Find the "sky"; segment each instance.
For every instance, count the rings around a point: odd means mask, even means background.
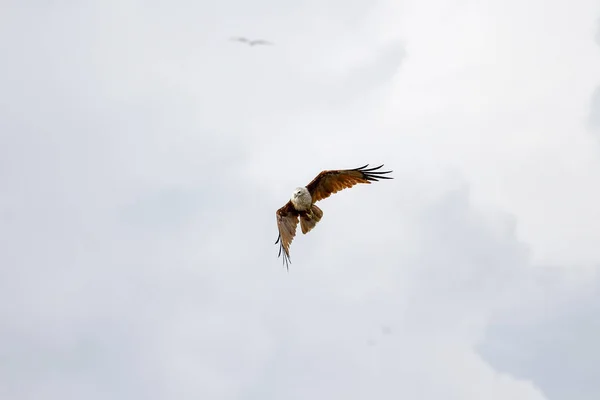
[[[443,399],[592,400],[600,391],[594,372],[599,362],[600,246],[600,5],[594,0],[390,1],[353,0],[277,2],[272,0],[207,2],[134,0],[25,2],[7,0],[0,5],[0,258],[0,398],[5,399],[331,399]],[[318,203],[324,218],[309,235],[296,234],[288,272],[277,257],[275,211],[287,202],[294,188],[305,185],[321,170],[358,167],[367,163],[393,170],[394,179],[353,187]],[[267,39],[275,45],[250,47],[229,40],[233,36]]]

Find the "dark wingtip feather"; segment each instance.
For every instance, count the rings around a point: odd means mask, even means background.
[[[290,258],[287,255],[284,250],[283,254],[282,265],[285,265],[289,273],[289,265],[291,262]]]
[[[376,167],[373,167],[368,169],[364,168],[369,165],[368,164],[364,167],[359,168],[364,172],[373,171],[378,169],[382,167],[385,164],[382,164]]]
[[[385,164],[382,164],[376,167],[374,167],[367,169],[368,163],[366,166],[358,168],[355,170],[359,171],[364,174],[365,178],[369,181],[377,181],[380,179],[393,179],[393,177],[385,176],[383,176],[383,174],[387,174],[392,172],[394,171],[377,171]]]
[[[283,244],[281,240],[281,235],[278,235],[278,239],[277,240],[274,244],[280,243],[278,255],[278,259],[282,254],[283,253],[282,265],[285,265],[289,273],[289,265],[291,262],[291,260],[285,251],[284,247],[283,249]]]
[[[368,164],[364,165],[364,166],[353,169],[353,170],[357,171],[364,170],[364,168],[365,168],[370,164]]]

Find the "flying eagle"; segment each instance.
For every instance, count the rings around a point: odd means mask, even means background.
[[[355,169],[337,170],[325,170],[320,173],[305,187],[299,187],[295,189],[290,200],[282,207],[276,211],[277,223],[279,234],[276,243],[280,244],[278,257],[283,253],[283,261],[289,271],[290,258],[289,249],[295,235],[299,217],[303,235],[313,229],[323,216],[323,211],[313,203],[328,197],[332,194],[360,183],[368,184],[379,179],[394,179],[390,176],[382,176],[393,171],[378,171],[384,164],[366,170],[367,165]]]
[[[245,43],[251,46],[260,45],[272,45],[272,43],[265,40],[260,39],[254,40],[250,40],[244,37],[235,37],[230,39],[233,41],[237,41],[240,42]]]

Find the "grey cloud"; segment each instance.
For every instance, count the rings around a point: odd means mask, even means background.
[[[600,292],[597,285],[595,290],[558,308],[541,321],[524,320],[519,323],[502,321],[497,321],[489,327],[485,340],[480,347],[480,351],[491,364],[500,371],[508,371],[518,377],[535,381],[543,390],[549,399],[565,400],[570,399],[593,400],[600,391],[600,384],[596,378],[596,370],[597,362],[600,357],[600,349],[592,344],[600,334],[600,325],[596,317],[600,309]]]
[[[107,392],[114,398],[140,397],[163,398],[229,397],[234,398],[307,398],[323,393],[361,399],[370,394],[460,398],[459,391],[428,369],[427,365],[452,362],[429,350],[433,344],[458,339],[472,321],[482,316],[493,301],[477,301],[483,291],[493,300],[504,285],[479,288],[490,274],[509,264],[514,272],[522,261],[510,241],[496,241],[469,210],[466,191],[460,190],[430,206],[419,221],[414,243],[406,243],[416,256],[404,255],[399,248],[373,254],[381,238],[361,237],[361,246],[348,253],[348,247],[314,235],[303,246],[317,258],[303,257],[288,275],[274,259],[272,209],[264,214],[255,190],[233,175],[231,183],[247,202],[234,210],[227,201],[198,202],[212,219],[193,218],[189,227],[173,227],[167,236],[158,229],[127,231],[118,219],[92,218],[93,208],[80,210],[96,233],[82,235],[85,224],[74,225],[79,229],[60,229],[52,237],[54,252],[25,255],[12,252],[16,263],[8,277],[13,287],[2,291],[2,350],[12,366],[2,386],[13,399],[25,398],[45,392],[47,398],[63,398],[68,392],[91,398]],[[383,323],[394,327],[391,337],[376,347],[366,345],[371,334],[378,331]],[[387,291],[359,284],[354,295],[346,289],[375,277],[377,282],[389,281]],[[29,238],[36,247],[51,239],[47,236],[34,236]],[[483,263],[475,250],[496,256]],[[381,234],[398,243],[394,233],[384,229]],[[461,273],[450,274],[452,265],[464,266]],[[141,146],[139,155],[143,160],[151,149]],[[336,224],[335,213],[329,212],[328,225]],[[479,278],[465,285],[463,279],[473,274]],[[63,228],[74,217],[64,214]],[[460,288],[463,300],[451,295]],[[406,280],[412,281],[406,300]],[[376,265],[387,265],[391,270],[380,270]],[[251,249],[263,242],[264,250]],[[210,159],[210,149],[201,154]],[[115,161],[106,158],[104,167]],[[449,307],[436,307],[441,301]],[[433,330],[447,335],[429,334]],[[155,183],[163,186],[160,176]]]
[[[400,42],[391,42],[382,47],[372,58],[365,61],[363,65],[356,67],[349,67],[347,72],[333,79],[330,77],[325,81],[321,79],[316,79],[316,84],[304,86],[299,93],[304,93],[307,98],[310,92],[312,99],[311,104],[297,104],[301,108],[318,109],[324,107],[335,109],[364,104],[391,84],[393,77],[399,70],[406,56],[405,46]]]
[[[284,200],[275,188],[310,173],[289,148],[298,138],[280,125],[302,123],[307,111],[348,96],[355,99],[386,87],[404,58],[402,45],[392,42],[363,66],[330,83],[317,72],[303,72],[314,38],[330,31],[307,32],[312,42],[301,49],[278,46],[260,53],[229,45],[225,39],[237,30],[266,32],[293,20],[301,34],[287,31],[273,41],[291,43],[304,34],[311,12],[324,9],[320,2],[272,6],[283,15],[302,15],[304,19],[279,18],[236,26],[241,19],[224,12],[224,5],[140,9],[132,2],[111,2],[101,5],[41,9],[37,15],[17,6],[4,16],[0,40],[10,62],[0,64],[0,144],[0,209],[7,219],[0,227],[0,358],[0,397],[18,400],[29,398],[240,398],[389,397],[462,399],[481,375],[491,399],[506,381],[525,399],[541,399],[532,384],[498,379],[471,349],[491,314],[508,300],[526,302],[519,277],[530,264],[525,247],[511,233],[499,234],[474,212],[464,187],[432,201],[420,197],[418,184],[400,179],[327,200],[324,220],[314,232],[293,242],[291,271],[287,273],[277,258],[275,212]],[[365,2],[342,3],[352,11],[340,18],[353,22],[371,6]],[[416,193],[415,209],[404,208],[406,192]],[[289,161],[284,171],[274,162],[260,162],[279,158]],[[263,145],[279,138],[286,146],[273,148]],[[326,127],[301,138],[326,135]],[[255,7],[244,3],[242,10],[259,14]],[[381,335],[381,326],[390,327],[389,334]],[[337,8],[321,12],[337,16]]]
[[[588,120],[588,124],[590,128],[596,133],[600,134],[600,87],[598,87],[592,95],[591,99],[590,110]]]
[[[386,45],[375,58],[371,60],[365,65],[350,71],[343,81],[336,85],[333,85],[331,96],[334,103],[339,103],[340,99],[344,99],[344,104],[350,99],[363,98],[391,83],[394,76],[398,71],[406,56],[406,52],[402,43],[398,42],[394,42]]]
[[[206,204],[203,200],[207,199],[202,195],[207,193],[199,190],[193,191],[187,190],[183,190],[179,188],[167,188],[160,190],[151,192],[141,195],[130,204],[124,207],[122,214],[123,220],[142,229],[157,228],[163,230],[183,224],[187,221]]]

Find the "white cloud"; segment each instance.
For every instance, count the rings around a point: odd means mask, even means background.
[[[516,345],[513,333],[497,333],[494,327],[527,324],[530,336],[543,334],[545,319],[559,318],[574,307],[591,307],[598,270],[598,142],[585,130],[590,91],[596,86],[600,60],[590,29],[600,11],[593,1],[564,4],[537,1],[445,4],[441,2],[351,2],[243,3],[229,2],[211,6],[183,2],[141,7],[135,2],[45,6],[35,10],[14,3],[0,18],[0,42],[10,61],[0,65],[0,188],[0,240],[0,355],[9,362],[0,366],[0,397],[13,399],[81,397],[144,398],[368,398],[529,399],[567,398],[578,390],[570,369],[561,369],[562,381],[540,361],[517,371],[513,356],[497,361],[497,344]],[[275,213],[296,186],[310,180],[320,169],[357,166],[368,162],[390,166],[396,179],[337,194],[323,202],[324,219],[310,235],[299,234],[292,245],[292,263],[289,275],[277,260]],[[248,48],[227,40],[237,34],[274,40],[276,47]],[[572,350],[573,342],[562,342],[560,349],[543,348],[546,353]],[[584,365],[597,356],[588,354],[570,361]],[[593,347],[592,338],[576,335]]]
[[[600,87],[598,87],[593,93],[591,97],[590,107],[589,124],[590,128],[596,133],[600,131]]]
[[[589,118],[588,121],[589,126],[593,132],[597,135],[600,131],[600,85],[594,91],[591,97]],[[600,46],[600,17],[597,22],[597,28],[596,30],[595,41],[598,46]]]
[[[590,28],[594,22],[591,5],[568,8],[557,2],[547,4],[528,2],[525,9],[541,10],[537,12],[522,10],[523,2],[504,2],[486,7],[472,4],[456,10],[436,13],[425,3],[413,14],[414,37],[407,32],[408,58],[397,80],[396,96],[382,117],[393,115],[389,123],[401,135],[414,135],[439,163],[456,166],[474,185],[474,195],[478,201],[500,207],[516,215],[519,221],[519,235],[532,244],[535,256],[540,262],[576,263],[589,264],[598,259],[595,209],[600,194],[591,183],[599,178],[600,168],[594,141],[585,130],[585,116],[591,87],[596,84],[600,58],[589,36]],[[552,229],[546,225],[548,215],[553,215],[552,224],[561,228]],[[574,20],[583,21],[579,24],[565,23]],[[433,21],[424,25],[423,20]]]

